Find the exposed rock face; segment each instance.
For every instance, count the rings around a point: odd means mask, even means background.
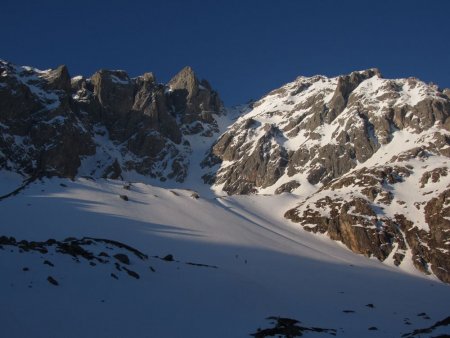
[[[65,65],[61,65],[55,69],[42,74],[42,76],[46,79],[46,83],[45,88],[51,90],[55,90],[70,91],[71,87],[71,81],[68,69]]]
[[[80,174],[116,178],[131,171],[163,180],[170,179],[181,181],[186,177],[189,162],[190,146],[183,135],[200,133],[205,136],[210,136],[218,130],[215,118],[222,109],[222,104],[217,93],[204,81],[199,81],[191,69],[187,67],[174,78],[169,86],[158,84],[152,72],[132,79],[123,71],[100,70],[90,78],[76,77],[71,80],[67,67],[61,66],[53,70],[41,71],[28,67],[20,67],[0,61],[0,167],[19,172],[26,176],[55,175],[70,177]]]
[[[77,116],[72,109],[70,92],[65,91],[71,86],[66,67],[62,66],[53,71],[41,72],[28,68],[20,68],[10,64],[2,62],[0,66],[0,148],[1,152],[0,161],[0,167],[20,172],[28,176],[33,176],[45,174],[54,174],[69,177],[74,177],[80,164],[80,157],[84,155],[94,155],[95,147],[88,132],[80,124]]]
[[[168,84],[170,92],[170,104],[174,107],[176,112],[182,116],[182,122],[185,126],[183,131],[187,134],[195,134],[201,132],[206,136],[211,136],[213,132],[218,132],[217,124],[213,118],[213,114],[221,110],[222,104],[217,92],[213,91],[209,83],[205,80],[199,81],[190,67],[184,67]],[[203,123],[214,126],[208,130],[204,128]]]
[[[92,76],[90,80],[93,86],[93,93],[101,106],[103,111],[102,118],[103,122],[108,125],[123,124],[127,114],[131,111],[134,99],[134,85],[124,71],[115,71],[101,70]]]
[[[441,193],[436,197],[431,199],[424,207],[426,221],[430,229],[429,233],[426,238],[428,239],[427,243],[428,245],[423,249],[428,249],[426,253],[430,263],[432,272],[440,279],[450,284],[450,261],[449,257],[450,249],[450,189],[447,189]]]
[[[289,193],[301,186],[301,184],[294,180],[288,182],[283,184],[280,186],[275,190],[275,194],[280,194],[284,192],[289,192]]]
[[[185,113],[184,119],[191,121],[198,120],[189,115],[199,116],[200,117],[206,113],[214,113],[221,109],[221,102],[217,93],[213,91],[209,83],[205,80],[199,81],[195,75],[191,67],[186,67],[178,73],[168,84],[169,87],[173,92],[171,99],[177,110]]]
[[[448,283],[450,276],[450,235],[447,203],[450,181],[448,165],[450,154],[450,100],[447,92],[413,78],[394,80],[383,79],[378,71],[374,69],[330,79],[322,76],[307,78],[303,77],[274,91],[255,103],[250,111],[238,120],[218,139],[202,165],[213,169],[204,179],[231,194],[294,192],[306,196],[306,200],[284,215],[308,231],[325,234],[332,239],[342,242],[352,251],[400,266],[410,256],[415,267],[425,273],[434,275]]]
[[[359,163],[363,163],[372,157],[382,146],[390,144],[397,131],[410,132],[413,138],[433,129],[442,144],[435,150],[439,153],[448,151],[446,133],[450,127],[450,99],[436,87],[428,85],[413,78],[397,80],[384,80],[376,68],[330,79],[322,76],[307,78],[302,77],[272,92],[253,105],[253,109],[241,118],[219,139],[211,150],[210,157],[203,162],[205,166],[226,162],[215,175],[215,183],[231,194],[241,194],[260,191],[272,193],[286,182],[294,180],[308,184],[325,184],[347,173]]]
[[[375,257],[382,261],[391,262],[397,266],[402,264],[408,250],[410,250],[414,267],[427,274],[434,273],[440,280],[450,282],[450,223],[446,218],[450,212],[450,208],[445,206],[450,202],[448,163],[444,157],[441,161],[430,161],[426,157],[419,159],[396,161],[386,166],[363,167],[325,185],[297,207],[286,212],[285,217],[301,224],[305,230],[327,234],[331,239],[340,241],[354,252]]]

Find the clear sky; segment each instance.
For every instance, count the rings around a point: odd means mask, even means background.
[[[0,0],[0,58],[22,65],[30,65],[44,69],[66,63],[72,76],[79,74],[89,76],[100,68],[125,69],[132,77],[152,70],[160,82],[166,82],[185,65],[192,66],[200,78],[206,78],[219,92],[227,106],[259,98],[267,92],[302,75],[322,74],[332,76],[377,66],[386,78],[414,76],[428,82],[432,81],[442,87],[450,87],[450,1],[444,0],[379,0],[375,1],[299,0],[212,0],[208,1],[170,0],[146,1],[118,0]]]

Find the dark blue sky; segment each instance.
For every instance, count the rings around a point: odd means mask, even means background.
[[[268,91],[294,79],[300,75],[335,75],[377,66],[385,77],[403,77],[414,76],[426,81],[431,81],[442,87],[450,87],[450,1],[414,0],[379,1],[296,0],[217,0],[213,1],[165,0],[152,1],[110,0],[46,1],[0,0],[0,57],[17,64],[34,66],[40,68],[51,68],[61,64],[67,64],[72,75],[90,75],[99,68],[125,69],[132,77],[152,70],[160,82],[166,82],[185,65],[191,65],[200,77],[208,79],[228,105],[245,102],[252,98],[258,98]]]

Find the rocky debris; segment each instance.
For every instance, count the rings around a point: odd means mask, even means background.
[[[180,264],[180,263],[183,264],[191,266],[209,268],[218,269],[218,266],[209,264],[199,263],[187,261],[188,262],[180,262],[179,260],[175,260],[174,256],[171,254],[167,254],[167,255],[163,257],[157,256],[153,256],[153,258],[164,261],[165,262],[174,262]],[[150,267],[150,270],[154,272],[155,272],[155,269],[152,267]]]
[[[295,180],[293,180],[283,184],[280,186],[275,190],[275,194],[282,194],[280,193],[286,192],[290,193],[294,190],[301,186],[301,184]]]
[[[124,264],[129,265],[130,263],[129,257],[125,254],[119,253],[120,254],[115,254],[113,257],[117,259],[119,261]]]
[[[42,71],[28,67],[20,67],[0,60],[0,160],[0,168],[18,172],[30,177],[52,176],[75,177],[84,159],[91,158],[97,159],[95,167],[88,168],[90,176],[121,179],[125,172],[134,170],[141,174],[156,178],[183,181],[187,174],[188,158],[191,151],[190,145],[184,138],[184,134],[199,134],[212,136],[218,130],[215,118],[223,109],[219,96],[206,81],[200,81],[189,67],[180,72],[168,85],[158,84],[152,72],[131,79],[124,70],[100,70],[89,78],[79,76],[71,79],[67,67],[61,66],[53,70]],[[116,157],[119,152],[123,157]],[[198,123],[198,129],[193,128]]]
[[[189,196],[194,199],[199,199],[200,197],[200,195],[196,192],[191,192],[193,193]]]
[[[417,316],[422,318],[423,319],[427,320],[432,319],[424,312],[417,314]]]
[[[162,259],[162,260],[171,262],[174,261],[174,258],[172,254],[169,254],[167,255],[160,259]]]
[[[52,277],[52,276],[48,276],[47,281],[51,284],[57,286],[60,284]]]
[[[417,329],[410,333],[403,334],[402,337],[407,337],[405,338],[412,337],[420,337],[424,335],[422,334],[432,333],[436,330],[441,328],[444,327],[450,326],[450,316],[438,322],[437,322],[433,325],[427,328],[421,329]],[[439,335],[441,336],[436,336],[439,337],[448,337],[448,335]]]
[[[212,265],[204,264],[200,263],[187,262],[184,264],[189,265],[200,267],[212,268],[217,269],[218,267],[214,265]]]
[[[103,178],[114,179],[123,179],[122,174],[122,170],[118,161],[117,158],[116,158],[112,164],[105,169],[103,174],[102,176]]]
[[[294,338],[292,337],[301,337],[304,333],[309,332],[322,333],[326,333],[333,336],[336,336],[337,332],[335,329],[328,329],[316,327],[306,327],[297,325],[301,323],[297,320],[289,318],[277,317],[271,317],[266,318],[271,321],[272,328],[263,329],[259,329],[254,333],[250,335],[257,338],[273,337],[273,336]]]
[[[119,248],[124,249],[132,253],[137,257],[142,260],[145,260],[149,257],[138,250],[128,245],[118,241],[108,239],[84,237],[84,239],[92,240],[98,242],[99,242]],[[105,252],[101,252],[98,256],[105,256]],[[106,256],[108,256],[107,253]]]
[[[141,272],[148,270],[154,273],[156,269],[146,264],[148,256],[133,247],[117,241],[106,239],[86,237],[79,239],[72,237],[67,238],[62,241],[52,239],[42,242],[22,240],[18,241],[14,237],[0,236],[0,255],[13,254],[25,254],[29,252],[38,252],[44,264],[53,268],[55,272],[61,273],[61,269],[70,269],[70,264],[59,264],[57,266],[47,259],[50,255],[54,259],[59,259],[63,255],[67,255],[71,257],[71,262],[78,264],[85,260],[90,266],[95,267],[99,265],[108,266],[115,270],[108,275],[112,278],[118,280],[121,275],[125,275],[135,279],[141,279]],[[153,257],[165,262],[175,262],[177,271],[180,267],[180,264],[196,267],[218,269],[218,267],[214,265],[191,262],[181,262],[174,259],[173,255],[169,254],[163,257],[155,256]],[[21,271],[28,272],[39,271],[43,268],[35,268],[23,267]],[[47,279],[49,283],[56,286],[60,283],[50,275]],[[132,260],[129,256],[135,256],[139,260]],[[4,250],[8,247],[12,248],[9,250]],[[113,257],[115,261],[107,258]],[[106,251],[111,251],[109,255]],[[18,250],[11,249],[16,247]]]
[[[138,258],[142,261],[148,260],[147,256],[138,250],[118,241],[85,237],[80,239],[72,238],[68,238],[63,241],[58,241],[54,239],[50,239],[44,242],[28,241],[24,240],[18,241],[13,237],[0,236],[0,247],[6,246],[17,247],[21,253],[36,251],[43,255],[41,258],[44,259],[43,264],[53,267],[56,267],[52,262],[44,258],[45,255],[53,255],[53,252],[59,254],[71,256],[75,262],[80,262],[80,258],[87,260],[91,266],[96,266],[98,263],[107,265],[111,262],[105,258],[110,256],[105,251],[96,252],[98,247],[105,247],[110,250],[115,250],[119,249],[126,250]],[[123,264],[129,265],[131,264],[129,256],[121,252],[113,255],[116,260]],[[138,273],[125,267],[121,267],[116,261],[115,266],[119,271],[124,270],[129,276],[137,279],[141,278]],[[58,285],[57,281],[53,278],[49,276],[48,281],[54,285]],[[115,278],[118,276],[112,273],[111,276]],[[28,267],[23,269],[23,271],[29,271]],[[92,248],[91,252],[86,248]]]
[[[47,260],[46,259],[43,263],[43,264],[48,265],[51,267],[54,267],[54,264]]]
[[[131,270],[125,267],[122,268],[127,272],[127,274],[130,276],[136,279],[140,279],[140,275],[134,271]]]
[[[120,198],[125,201],[128,201],[129,199],[127,195],[119,195]]]

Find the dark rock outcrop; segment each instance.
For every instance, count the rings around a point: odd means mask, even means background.
[[[293,180],[283,184],[280,186],[275,190],[275,194],[280,194],[284,192],[289,192],[289,193],[301,186],[301,184],[295,180]]]
[[[75,178],[84,159],[91,158],[96,159],[96,165],[83,175],[120,178],[130,170],[156,178],[183,181],[187,174],[188,156],[191,151],[189,143],[184,140],[184,134],[200,133],[205,136],[210,136],[218,130],[214,116],[222,111],[222,104],[218,95],[207,82],[198,80],[190,67],[184,68],[168,85],[158,84],[152,72],[131,79],[126,72],[117,70],[100,70],[90,78],[76,77],[71,80],[67,67],[61,66],[53,70],[41,71],[28,67],[19,67],[1,60],[0,65],[0,168],[16,171],[28,176],[56,175]]]
[[[310,332],[321,333],[325,333],[332,336],[336,336],[337,330],[317,327],[310,327],[302,326],[300,321],[294,319],[282,317],[275,317],[273,316],[266,319],[271,321],[271,325],[272,327],[264,329],[260,329],[256,332],[250,335],[257,338],[276,337],[274,336],[283,337],[288,337],[292,338],[296,337],[300,337],[304,335],[304,333]]]
[[[449,327],[450,325],[450,316],[447,317],[426,328],[419,329],[415,329],[413,332],[407,333],[402,335],[402,337],[408,338],[417,337],[421,337],[425,334],[431,334],[435,331],[439,331],[442,332],[444,326],[445,327]],[[433,337],[441,338],[445,338],[449,336],[448,334],[442,334],[436,333],[440,335],[434,336],[433,334]]]
[[[424,207],[426,221],[430,228],[429,233],[424,234],[420,237],[425,237],[426,249],[428,249],[426,257],[431,265],[432,272],[440,279],[448,283],[450,283],[450,215],[450,189],[447,189],[436,197],[431,199]]]
[[[71,108],[71,96],[67,91],[70,86],[67,69],[63,66],[53,71],[43,73],[27,68],[20,68],[2,61],[1,66],[2,75],[0,79],[0,149],[3,156],[0,156],[0,168],[14,170],[31,177],[47,174],[74,177],[81,162],[80,157],[95,154],[95,147],[90,134],[79,123],[79,119]]]
[[[205,80],[199,81],[193,71],[191,67],[185,67],[173,78],[172,78],[168,84],[171,91],[170,99],[176,110],[178,112],[182,114],[183,122],[187,124],[200,120],[201,121],[211,123],[213,120],[211,113],[218,112],[221,108],[222,104],[218,95],[217,92],[213,91],[209,83]]]

